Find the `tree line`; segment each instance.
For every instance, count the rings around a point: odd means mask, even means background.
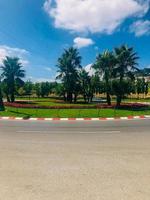
[[[57,95],[63,97],[64,101],[72,103],[72,102],[77,103],[78,97],[82,96],[85,102],[91,102],[95,94],[105,93],[108,105],[111,105],[112,96],[116,96],[116,104],[118,107],[121,103],[123,97],[132,93],[136,93],[139,95],[140,93],[147,94],[148,92],[148,83],[145,81],[144,76],[150,75],[150,69],[139,69],[138,61],[139,57],[132,47],[129,47],[125,45],[121,45],[123,46],[115,48],[112,52],[107,50],[97,55],[95,62],[91,65],[92,75],[88,72],[84,68],[81,63],[82,59],[79,52],[76,48],[72,47],[64,50],[63,54],[58,59],[56,67],[58,68],[56,82],[51,82],[34,83],[30,80],[24,82],[23,80],[25,77],[25,71],[19,58],[7,57],[3,60],[3,64],[0,67],[1,71],[0,88],[0,109],[4,110],[3,98],[1,97],[5,96],[8,102],[15,102],[15,96],[33,96],[34,93],[38,97],[47,97],[51,94]],[[142,76],[143,78],[137,78]]]
[[[118,47],[111,51],[107,50],[97,56],[95,61],[91,67],[94,73],[91,77],[88,72],[82,67],[81,62],[81,57],[79,53],[78,49],[72,47],[64,51],[62,55],[58,60],[57,66],[59,75],[58,74],[57,79],[61,81],[62,85],[62,89],[61,91],[65,101],[69,101],[71,103],[76,102],[79,95],[83,96],[85,101],[88,102],[92,101],[94,94],[99,93],[106,93],[106,97],[108,105],[111,105],[111,96],[114,95],[116,96],[116,102],[117,106],[120,106],[123,97],[126,95],[137,92],[148,93],[148,83],[145,82],[145,79],[141,79],[137,80],[136,77],[145,75],[149,73],[149,71],[139,70],[138,60],[139,58],[137,54],[134,50],[134,48],[124,45],[120,46],[122,47]]]

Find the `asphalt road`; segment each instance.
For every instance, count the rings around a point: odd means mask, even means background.
[[[129,121],[77,122],[66,122],[22,121],[0,121],[0,199],[5,200],[95,200],[150,200],[150,120],[133,120]]]

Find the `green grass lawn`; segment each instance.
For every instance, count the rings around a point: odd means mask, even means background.
[[[88,104],[89,103],[84,103],[84,100],[83,99],[79,99],[79,101],[75,104],[72,103],[72,104],[64,102],[62,99],[56,98],[50,98],[52,97],[46,98],[33,98],[33,97],[29,99],[30,98],[25,97],[27,98],[19,98],[15,99],[18,101],[19,100],[24,100],[28,102],[29,100],[29,103],[33,103],[37,105],[44,106],[78,106],[76,105],[81,106],[88,106],[86,105],[91,106],[95,105],[98,103],[94,103]],[[131,98],[127,99],[124,99],[121,101],[125,103],[130,102],[128,103],[133,102],[150,102],[150,98],[141,99],[133,98],[129,99]],[[112,99],[112,102],[115,102],[115,99]]]
[[[33,117],[44,117],[49,118],[53,117],[53,118],[57,117],[68,118],[78,118],[83,117],[87,118],[100,117],[120,117],[129,116],[146,115],[150,115],[150,109],[138,111],[124,110],[105,109],[99,109],[101,110],[95,109],[54,109],[34,109],[18,108],[14,108],[6,107],[6,111],[0,112],[0,116],[5,116],[24,117],[28,117],[26,116]]]
[[[83,106],[81,107],[86,106],[92,106],[97,104],[95,103],[93,103],[89,104],[84,102],[83,99],[79,99],[81,100],[76,103],[77,104],[72,103],[72,104],[65,102],[64,101],[60,99],[50,98],[30,98],[30,101],[29,98],[18,98],[15,100],[19,101],[20,100],[24,101],[24,100],[29,103],[38,105],[43,106]]]
[[[87,118],[98,117],[120,117],[129,116],[146,115],[150,115],[150,108],[147,108],[147,110],[141,110],[137,111],[129,110],[124,110],[104,109],[38,109],[18,108],[6,107],[6,111],[2,112],[0,112],[0,116],[5,116],[30,117],[40,117],[53,118],[57,117],[68,118],[78,118],[83,117]],[[82,106],[92,106],[97,104],[95,103],[89,104],[85,104],[82,98],[77,104],[73,104],[65,103],[61,99],[57,98],[31,98],[29,99],[33,101],[28,103],[33,103],[37,105],[52,106],[77,106],[75,105]],[[150,102],[150,99],[126,99],[122,101],[125,102]],[[29,98],[17,98],[17,100],[24,100],[28,102]],[[114,103],[115,99],[113,99]]]

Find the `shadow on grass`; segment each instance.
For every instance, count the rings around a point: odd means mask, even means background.
[[[121,107],[115,108],[115,110],[122,110],[126,111],[124,110],[129,111],[150,111],[150,106],[147,106],[143,107],[139,107],[141,108],[133,107],[128,108],[126,107],[127,108]]]
[[[28,119],[34,116],[31,114],[30,114],[23,112],[14,111],[10,111],[10,113],[12,113],[16,115],[20,114],[21,116],[22,114],[24,119]]]
[[[26,104],[24,105],[28,104],[35,105],[38,104],[36,102],[28,101],[17,101],[14,103],[24,104],[22,105]]]

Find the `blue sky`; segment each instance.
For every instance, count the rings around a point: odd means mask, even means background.
[[[130,46],[134,46],[140,57],[140,67],[150,67],[150,0],[84,0],[86,1],[78,0],[9,0],[9,2],[5,0],[0,0],[0,63],[5,55],[15,56],[19,56],[26,69],[27,79],[32,77],[34,81],[53,80],[55,77],[57,69],[56,66],[58,57],[62,54],[63,49],[73,45],[79,48],[80,53],[83,56],[82,65],[85,66],[95,61],[96,54],[106,49],[111,49],[122,44],[127,44]]]

